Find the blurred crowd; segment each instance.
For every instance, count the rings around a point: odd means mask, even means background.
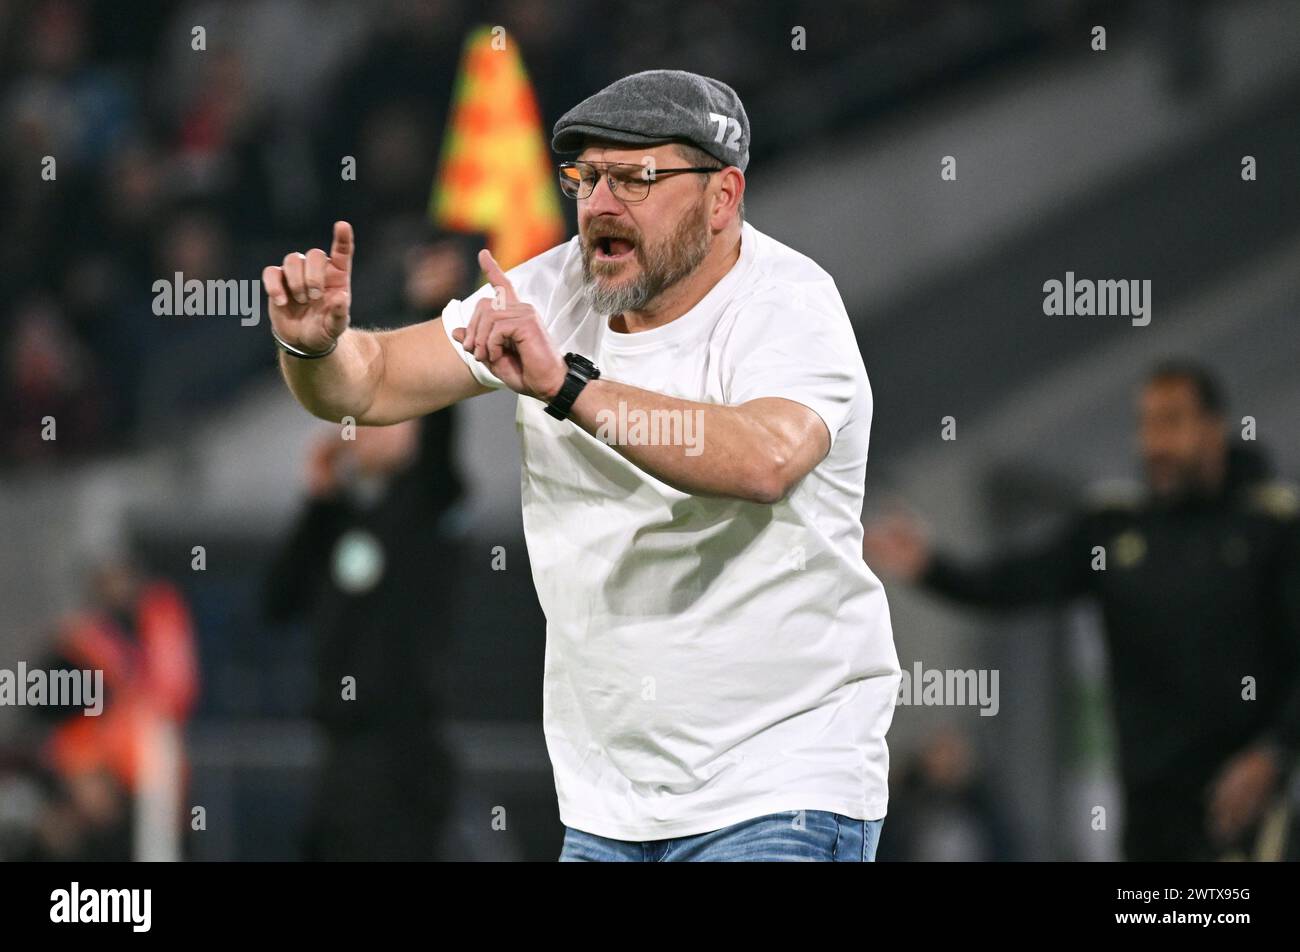
[[[286,248],[318,246],[336,217],[351,220],[364,247],[356,283],[358,313],[388,315],[401,305],[404,254],[428,235],[426,210],[464,36],[476,23],[504,24],[523,52],[547,128],[560,113],[620,73],[647,66],[702,64],[750,93],[779,85],[792,60],[755,54],[767,47],[788,49],[789,38],[749,3],[726,2],[665,14],[660,3],[621,3],[616,17],[591,2],[483,4],[453,0],[389,0],[373,4],[295,0],[173,3],[143,0],[127,5],[89,0],[0,1],[0,105],[6,133],[0,143],[0,242],[5,250],[0,289],[5,415],[0,459],[17,464],[132,447],[161,439],[271,365],[263,329],[210,318],[159,318],[152,313],[153,282],[182,271],[186,279],[253,279]],[[851,50],[851,32],[822,31],[818,48],[840,46]],[[355,182],[339,174],[344,156],[356,159]],[[57,441],[41,437],[45,418],[57,419]],[[798,10],[785,6],[781,20],[797,21]],[[584,28],[599,16],[599,32]]]

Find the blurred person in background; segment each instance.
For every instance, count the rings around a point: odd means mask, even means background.
[[[142,441],[163,434],[184,432],[195,418],[215,408],[265,370],[265,353],[255,333],[231,333],[232,317],[159,316],[154,311],[157,295],[151,280],[135,288],[134,305],[114,317],[121,338],[108,346],[115,357],[119,383],[132,386],[134,419]],[[225,210],[206,200],[179,203],[160,220],[153,251],[153,277],[171,284],[180,273],[183,281],[220,281],[240,273],[243,245],[235,239]]]
[[[101,563],[93,570],[89,605],[60,622],[52,655],[40,665],[46,670],[103,671],[104,709],[98,716],[85,716],[81,708],[40,707],[37,715],[53,720],[42,757],[51,774],[54,792],[38,826],[38,856],[51,859],[131,859],[133,800],[142,793],[143,764],[157,754],[155,728],[162,723],[181,730],[194,707],[199,688],[194,628],[187,604],[178,589],[169,582],[147,577],[131,559],[121,556]],[[171,767],[180,774],[182,788],[186,767],[183,759]]]
[[[238,50],[220,46],[200,59],[200,79],[192,83],[166,123],[173,150],[171,166],[174,187],[183,198],[208,201],[246,238],[262,234],[268,227],[270,210],[277,219],[286,218],[281,206],[304,202],[301,193],[286,203],[276,188],[296,190],[282,179],[310,177],[284,169],[276,153],[277,148],[285,149],[288,121],[276,116],[249,77],[247,67]]]
[[[0,49],[0,111],[6,133],[0,143],[0,204],[6,211],[0,223],[0,237],[6,250],[5,272],[0,281],[31,279],[52,284],[66,243],[86,211],[96,182],[113,149],[129,132],[138,112],[134,91],[119,72],[90,56],[98,33],[89,4],[55,0],[44,0],[18,10],[9,49]]]
[[[1282,789],[1300,743],[1300,512],[1294,488],[1270,479],[1263,456],[1229,440],[1223,392],[1211,373],[1195,363],[1170,361],[1153,368],[1141,390],[1137,408],[1139,449],[1145,468],[1145,490],[1089,507],[1044,543],[979,563],[961,562],[930,545],[915,518],[898,514],[867,527],[863,554],[871,566],[966,605],[1006,609],[1093,596],[1101,605],[1107,637],[1125,800],[1124,852],[1129,860],[1195,860],[1247,854]]]
[[[413,859],[453,858],[458,850],[451,820],[456,787],[456,767],[441,730],[440,670],[455,629],[448,586],[430,584],[432,579],[454,579],[459,563],[461,481],[454,463],[454,409],[391,427],[358,427],[353,441],[334,431],[319,437],[308,460],[308,501],[274,562],[265,587],[264,606],[271,621],[305,620],[315,643],[316,690],[313,714],[326,736],[327,756],[317,781],[316,802],[303,845],[306,858],[316,860]],[[400,287],[399,325],[434,315],[472,279],[463,240],[430,229],[421,221],[407,220],[394,227],[388,256],[400,262],[394,273],[375,276],[375,283]],[[356,678],[355,700],[343,699],[343,678]]]
[[[449,89],[453,88],[462,39],[470,22],[463,4],[429,0],[384,0],[373,24],[374,34],[353,60],[323,74],[329,120],[313,130],[316,166],[328,173],[321,176],[322,205],[355,216],[355,224],[368,232],[389,212],[403,213],[426,204],[437,163],[439,131],[445,128]],[[354,156],[357,164],[356,180],[345,180],[337,173],[342,156]]]
[[[6,463],[32,463],[65,459],[100,449],[106,441],[111,414],[109,395],[94,357],[69,325],[54,298],[33,297],[20,308],[6,346],[1,389],[6,410],[2,432],[3,450],[0,456]]]
[[[966,735],[952,727],[943,727],[927,737],[917,754],[903,763],[893,784],[895,793],[890,814],[891,835],[883,842],[879,857],[883,861],[963,862],[1013,860],[1017,857],[1011,832],[994,793],[989,787],[979,767],[977,754]]]
[[[358,281],[365,283],[368,298],[377,313],[389,315],[381,320],[385,326],[396,327],[424,321],[440,313],[442,307],[455,296],[466,292],[478,271],[473,252],[476,239],[481,241],[481,236],[451,233],[430,225],[425,214],[409,212],[403,215],[390,217],[381,223],[374,237],[377,254],[358,269]]]
[[[303,850],[308,860],[427,860],[445,858],[456,786],[454,759],[441,731],[441,669],[454,628],[450,600],[460,557],[455,538],[460,482],[452,464],[453,419],[449,411],[388,427],[357,427],[354,439],[343,439],[338,430],[320,436],[308,460],[308,501],[273,564],[265,587],[265,610],[271,621],[305,620],[314,641],[315,688],[313,714],[324,733],[327,748]]]

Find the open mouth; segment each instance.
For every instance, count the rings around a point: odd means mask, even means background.
[[[607,261],[619,261],[629,259],[635,255],[635,244],[628,239],[608,236],[603,236],[595,240],[594,247],[594,255],[596,259]]]

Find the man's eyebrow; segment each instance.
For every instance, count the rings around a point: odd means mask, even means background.
[[[608,168],[633,169],[638,171],[644,167],[641,163],[626,161],[596,160],[587,159],[579,159],[578,161],[603,169]]]

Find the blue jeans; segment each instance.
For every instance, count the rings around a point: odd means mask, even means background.
[[[795,861],[861,862],[874,861],[883,819],[864,821],[830,812],[806,810],[771,814],[750,819],[718,830],[695,835],[651,841],[628,841],[606,838],[567,827],[560,862],[750,862]]]

